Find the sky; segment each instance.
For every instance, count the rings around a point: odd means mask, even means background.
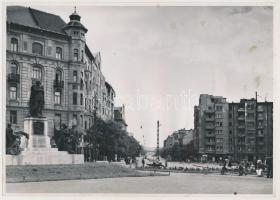
[[[126,108],[126,118],[128,129],[140,143],[150,147],[156,147],[156,122],[160,120],[160,146],[163,146],[163,140],[174,131],[182,128],[193,129],[193,107],[198,104],[200,94],[209,94],[226,97],[229,102],[238,101],[242,98],[253,98],[256,90],[260,96],[259,100],[265,100],[272,101],[273,95],[273,54],[272,50],[273,18],[273,10],[269,7],[170,7],[160,6],[126,7],[81,6],[77,5],[77,12],[81,17],[81,22],[88,30],[86,37],[87,43],[92,52],[101,52],[103,74],[108,82],[112,85],[116,93],[115,105],[120,107],[123,103]],[[58,15],[66,22],[70,21],[69,16],[74,10],[73,6],[24,5],[40,10]]]

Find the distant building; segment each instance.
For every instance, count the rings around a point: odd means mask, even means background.
[[[168,136],[166,140],[164,140],[164,147],[167,148],[171,148],[176,144],[182,145],[186,145],[190,143],[193,139],[193,133],[194,133],[192,129],[188,130],[184,129],[180,129],[180,130],[173,132],[172,135]]]
[[[127,126],[125,118],[125,107],[124,105],[120,107],[115,107],[114,110],[114,121],[115,121],[120,125],[121,129],[126,131],[127,130]]]
[[[263,159],[267,156],[272,156],[272,122],[273,124],[272,115],[272,102],[259,102],[255,99],[242,99],[237,103],[228,103],[225,98],[218,96],[214,96],[206,94],[201,94],[199,101],[199,105],[194,107],[194,140],[195,148],[200,157],[205,156],[212,160],[216,160],[221,158],[231,157],[235,160],[246,159],[250,160],[259,159]]]

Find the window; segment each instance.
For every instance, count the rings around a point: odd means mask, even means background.
[[[61,60],[62,58],[62,48],[58,47],[56,47],[56,59],[57,59]]]
[[[55,94],[55,104],[61,104],[61,92],[60,91],[56,91]]]
[[[73,125],[75,125],[76,127],[77,123],[77,115],[75,114],[73,114]]]
[[[55,76],[55,81],[57,82],[61,82],[62,80],[62,72],[59,70],[57,70]]]
[[[80,97],[80,105],[83,105],[83,94],[81,92]]]
[[[81,54],[81,61],[84,62],[84,51],[82,49]]]
[[[73,94],[73,105],[77,105],[77,93],[75,91]]]
[[[223,106],[216,106],[216,110],[219,111],[223,111]]]
[[[32,78],[34,79],[41,80],[42,78],[42,69],[39,67],[33,67],[32,74]]]
[[[229,126],[232,126],[232,122],[229,122]]]
[[[87,121],[85,119],[85,129],[87,129]]]
[[[9,95],[11,100],[16,100],[17,98],[17,87],[15,86],[10,86]]]
[[[18,50],[18,40],[16,38],[12,38],[11,41],[11,51],[13,51],[17,52]]]
[[[17,124],[17,111],[10,111],[10,124]]]
[[[74,49],[74,61],[78,61],[78,49]]]
[[[18,74],[18,68],[16,64],[15,63],[11,63],[11,69],[10,67],[11,71],[11,74]]]
[[[77,71],[73,71],[73,81],[76,82],[77,82],[78,78],[77,77]]]
[[[55,126],[58,130],[59,129],[61,128],[61,114],[57,114],[56,112],[55,117],[55,122],[54,120]]]
[[[32,53],[40,55],[44,54],[43,53],[43,48],[42,44],[35,42],[32,44]]]
[[[80,124],[83,125],[83,115],[80,115]]]

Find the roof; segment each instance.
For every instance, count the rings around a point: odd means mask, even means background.
[[[42,29],[62,34],[66,34],[63,29],[66,25],[66,24],[60,17],[60,16],[48,13],[28,7],[18,6],[8,6],[7,9],[7,22],[10,23],[18,24],[30,27]]]

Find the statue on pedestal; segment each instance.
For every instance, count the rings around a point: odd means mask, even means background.
[[[40,81],[36,81],[36,84],[31,87],[31,92],[29,104],[29,112],[30,116],[35,117],[42,117],[42,110],[44,106],[44,90],[43,86],[42,86]]]

